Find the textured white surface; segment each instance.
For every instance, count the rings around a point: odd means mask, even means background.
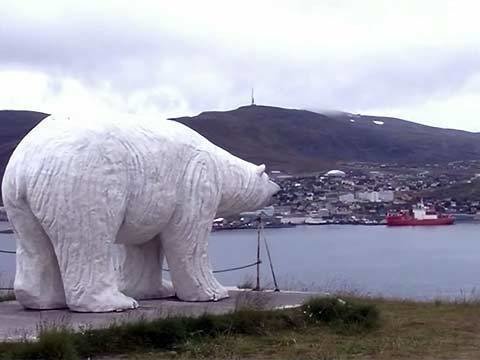
[[[213,276],[207,253],[208,238],[213,219],[263,207],[279,189],[268,177],[264,167],[245,162],[213,144],[188,127],[173,121],[113,115],[109,117],[48,117],[30,132],[17,147],[7,166],[2,185],[4,204],[17,237],[17,270],[14,287],[17,299],[25,308],[42,309],[68,307],[73,311],[90,312],[115,311],[138,307],[134,299],[157,298],[176,294],[181,300],[196,301],[218,300],[229,295]],[[173,285],[162,280],[161,269],[165,256],[170,268]],[[118,269],[114,269],[114,254],[119,249],[121,254]]]

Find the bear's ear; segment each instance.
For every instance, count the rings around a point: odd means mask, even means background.
[[[265,164],[262,164],[258,166],[256,170],[256,173],[260,176],[265,172],[266,168]]]

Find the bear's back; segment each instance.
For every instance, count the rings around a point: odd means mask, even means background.
[[[27,135],[18,146],[46,149],[62,147],[103,144],[108,139],[115,138],[121,141],[146,141],[151,140],[169,142],[189,146],[215,146],[206,139],[188,127],[175,121],[165,120],[157,120],[149,118],[120,115],[99,116],[93,117],[51,115],[43,120],[33,129]]]
[[[106,162],[119,164],[119,171],[129,168],[133,178],[135,173],[147,173],[154,178],[172,172],[180,176],[183,166],[200,151],[206,152],[215,159],[215,164],[223,175],[229,174],[233,168],[242,173],[254,165],[240,159],[215,145],[193,130],[184,125],[174,121],[124,115],[94,116],[67,116],[51,115],[39,123],[20,143],[9,161],[6,173],[32,181],[39,175],[47,173],[53,174],[70,166],[72,176],[82,172],[76,166],[79,162],[87,163],[81,159],[100,157]]]

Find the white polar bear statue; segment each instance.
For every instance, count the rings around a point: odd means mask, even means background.
[[[17,238],[16,275],[14,285],[16,298],[25,308],[38,309],[68,308],[80,312],[98,312],[119,311],[138,307],[137,299],[166,297],[175,294],[179,299],[187,301],[205,301],[222,299],[229,295],[214,277],[207,254],[207,243],[213,219],[260,208],[268,204],[279,188],[266,174],[264,165],[257,166],[236,157],[213,144],[193,130],[175,121],[157,120],[116,115],[104,117],[69,117],[49,116],[33,129],[20,143],[9,160],[2,184],[4,205]],[[162,264],[166,256],[173,285],[162,280]],[[113,251],[120,246],[123,254],[118,272],[114,270]]]

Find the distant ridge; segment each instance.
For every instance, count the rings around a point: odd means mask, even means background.
[[[191,127],[218,145],[252,162],[266,162],[271,168],[290,171],[312,171],[325,168],[337,162],[364,161],[380,163],[416,164],[435,163],[445,163],[450,161],[480,159],[480,134],[457,130],[437,128],[389,117],[367,116],[336,111],[317,112],[255,105],[241,107],[235,110],[221,112],[217,111],[203,112],[195,117],[184,117],[173,119]]]
[[[48,114],[30,111],[6,110],[0,110],[0,179],[2,179],[6,165],[11,154],[20,140],[36,125],[43,119],[48,116]],[[0,190],[0,196],[1,194],[1,188]]]

